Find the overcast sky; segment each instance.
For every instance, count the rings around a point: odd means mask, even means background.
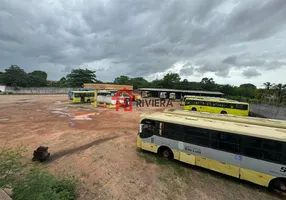
[[[175,72],[180,74],[182,78],[186,78],[190,81],[198,81],[205,77],[211,77],[218,83],[226,83],[234,85],[250,82],[260,87],[265,81],[286,83],[286,0],[158,0],[24,0],[0,0],[0,72],[12,64],[16,64],[28,72],[35,70],[43,70],[47,72],[49,80],[57,80],[64,76],[74,68],[87,68],[96,70],[98,79],[105,81],[113,81],[118,75],[127,75],[131,77],[142,76],[149,80],[160,78],[168,72]]]

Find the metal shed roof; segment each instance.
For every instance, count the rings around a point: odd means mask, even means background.
[[[211,91],[207,91],[191,90],[179,90],[173,89],[157,88],[140,88],[137,90],[146,91],[151,91],[166,92],[178,92],[187,93],[202,94],[210,94],[223,95],[223,93],[221,92]]]

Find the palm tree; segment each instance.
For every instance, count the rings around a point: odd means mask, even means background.
[[[274,87],[277,91],[277,97],[279,101],[278,103],[281,103],[282,101],[282,90],[286,89],[286,84],[284,84],[284,85],[280,83],[274,86]]]
[[[269,90],[275,85],[269,82],[266,82],[262,84],[265,86],[266,90]]]

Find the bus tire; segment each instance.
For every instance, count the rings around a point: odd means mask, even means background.
[[[198,110],[194,107],[193,106],[192,111],[196,111]]]
[[[90,103],[91,102],[89,98],[87,101],[87,103]]]
[[[269,184],[269,188],[275,192],[281,195],[285,196],[286,194],[286,179],[284,178],[276,178],[272,180],[271,180]]]
[[[173,153],[171,149],[165,146],[161,146],[158,150],[158,154],[164,158],[169,160],[173,159],[174,155],[173,157]]]
[[[227,112],[225,111],[221,111],[221,114],[227,114]]]

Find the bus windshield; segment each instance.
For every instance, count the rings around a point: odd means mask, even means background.
[[[74,94],[71,90],[69,93],[68,91],[68,96],[70,100],[73,100],[73,94]]]

